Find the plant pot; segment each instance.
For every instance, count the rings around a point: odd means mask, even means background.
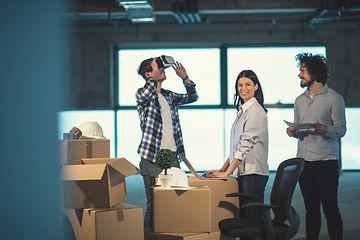
[[[159,174],[159,177],[158,182],[162,188],[171,188],[173,177],[173,175],[171,174],[166,174],[168,175],[163,174]]]

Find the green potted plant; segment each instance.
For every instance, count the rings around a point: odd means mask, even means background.
[[[155,163],[159,168],[164,170],[164,174],[159,174],[159,181],[158,181],[163,188],[170,188],[171,186],[172,179],[173,175],[167,174],[167,169],[171,168],[175,163],[176,159],[176,155],[169,149],[162,149],[158,151],[158,152],[155,156]]]

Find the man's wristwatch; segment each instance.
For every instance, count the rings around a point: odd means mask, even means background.
[[[189,77],[188,75],[185,77],[181,79],[184,81],[190,78]]]

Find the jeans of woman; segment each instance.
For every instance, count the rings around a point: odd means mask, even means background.
[[[337,194],[338,196],[339,170],[337,160],[329,160],[325,161],[318,161],[312,162],[308,161],[306,162],[302,173],[299,179],[299,184],[304,200],[306,212],[306,240],[318,240],[321,227],[321,214],[320,205],[322,204],[324,214],[327,220],[327,227],[330,240],[342,240],[343,234],[343,224],[341,215],[338,206],[338,201]]]
[[[237,177],[239,189],[240,194],[241,193],[259,196],[259,197],[252,199],[251,202],[264,203],[264,197],[265,187],[268,181],[269,177],[269,176],[260,175],[254,174],[248,174],[250,175],[245,175]],[[246,213],[252,214],[254,217],[262,219],[263,217],[263,213],[262,209],[258,207],[254,207],[246,209],[241,207],[240,208],[239,216],[242,217],[248,217]],[[243,204],[249,202],[244,199],[245,198],[240,197],[240,206],[244,205]]]

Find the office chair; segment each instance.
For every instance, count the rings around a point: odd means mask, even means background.
[[[256,206],[261,206],[264,214],[264,219],[259,219],[251,217],[223,219],[219,223],[219,228],[222,234],[228,237],[236,238],[257,239],[257,238],[271,240],[285,240],[292,239],[298,231],[300,226],[300,219],[296,211],[291,205],[293,195],[297,182],[305,164],[305,160],[302,158],[294,158],[283,161],[278,167],[273,184],[270,199],[270,205],[258,203],[246,203],[240,207],[249,208]],[[226,197],[239,197],[245,195],[240,193],[227,194]],[[274,218],[271,219],[270,209],[273,209]]]

